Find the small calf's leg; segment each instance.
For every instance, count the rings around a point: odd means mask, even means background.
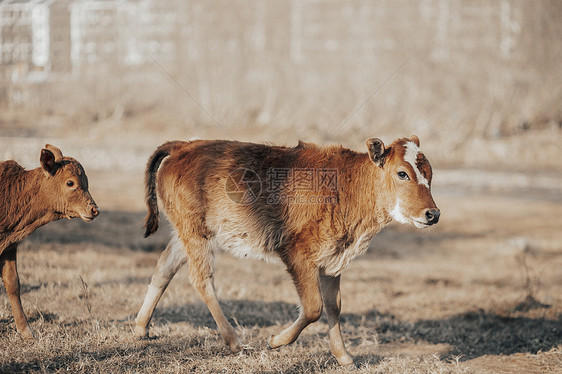
[[[321,270],[320,277],[320,286],[325,310],[328,318],[329,328],[330,350],[341,366],[352,366],[354,363],[352,358],[346,350],[341,334],[339,318],[341,310],[340,277],[339,275],[335,277],[326,275]]]
[[[187,261],[187,255],[184,246],[175,235],[170,241],[165,249],[159,257],[158,261],[144,300],[142,305],[135,320],[136,323],[134,335],[142,339],[148,337],[149,331],[149,324],[156,306],[165,290],[176,273]]]
[[[21,304],[20,291],[20,284],[17,269],[17,244],[11,244],[0,257],[0,264],[2,276],[5,287],[11,306],[17,330],[25,339],[30,339],[34,338],[33,332],[29,326]]]

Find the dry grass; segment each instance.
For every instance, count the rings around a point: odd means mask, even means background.
[[[560,266],[562,262],[561,232],[558,224],[550,218],[562,215],[560,202],[467,193],[460,199],[448,190],[434,192],[443,214],[443,221],[432,231],[418,231],[404,226],[392,225],[376,237],[369,252],[353,263],[343,276],[343,335],[361,373],[406,373],[527,372],[556,372],[562,365],[562,302]],[[0,372],[94,372],[135,373],[139,372],[266,373],[342,372],[328,351],[326,318],[307,328],[295,344],[276,350],[267,349],[267,337],[296,317],[298,300],[290,280],[281,265],[239,260],[224,254],[217,257],[217,290],[224,309],[246,345],[244,353],[232,355],[224,345],[211,316],[190,285],[185,271],[179,271],[161,300],[154,317],[152,331],[158,338],[140,342],[132,337],[132,321],[141,303],[159,252],[166,243],[168,230],[165,226],[152,238],[143,241],[140,226],[143,212],[106,211],[91,224],[69,221],[53,223],[39,230],[22,244],[19,259],[24,305],[38,338],[33,342],[23,342],[15,331],[7,298],[2,293],[0,312]],[[529,303],[529,294],[538,302]]]
[[[296,317],[298,299],[289,278],[280,265],[238,260],[224,254],[217,258],[217,290],[226,315],[235,325],[247,348],[242,354],[232,355],[225,347],[206,308],[188,282],[186,271],[180,271],[162,298],[154,316],[152,331],[159,338],[143,342],[132,339],[132,321],[142,302],[158,255],[168,240],[169,230],[164,227],[153,237],[142,239],[144,162],[156,146],[167,140],[194,137],[229,138],[218,125],[196,127],[174,123],[153,114],[137,121],[104,121],[91,126],[72,126],[54,117],[39,117],[25,122],[25,115],[4,118],[0,151],[3,158],[15,158],[27,167],[36,167],[39,147],[50,141],[82,162],[88,173],[91,191],[103,214],[90,224],[73,221],[54,222],[37,231],[20,246],[19,266],[23,289],[23,304],[38,338],[35,342],[23,342],[16,333],[5,292],[0,293],[0,372],[148,372],[271,372],[342,372],[328,351],[326,319],[307,328],[295,344],[274,351],[267,348],[267,338]],[[562,274],[562,231],[557,217],[562,216],[560,147],[556,146],[562,133],[546,129],[508,138],[473,143],[474,152],[457,151],[447,154],[437,139],[422,136],[422,147],[435,168],[433,194],[444,215],[441,223],[432,230],[421,231],[394,224],[376,237],[369,252],[351,264],[343,276],[343,335],[361,373],[556,372],[562,365]],[[322,143],[322,135],[311,127],[299,135],[290,129],[250,126],[243,128],[226,128],[239,139],[294,144],[298,137]],[[376,134],[389,143],[393,138],[365,128],[348,138],[338,138],[347,146],[362,150],[362,138]],[[545,158],[552,167],[547,174],[535,167],[531,172],[492,171],[510,164],[527,171]],[[462,163],[487,170],[443,170],[443,166]]]

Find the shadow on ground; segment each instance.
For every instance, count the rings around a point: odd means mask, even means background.
[[[161,217],[159,231],[147,238],[143,237],[144,231],[143,226],[146,212],[112,211],[103,211],[93,222],[85,223],[78,219],[56,221],[37,230],[26,240],[32,244],[36,243],[64,244],[99,244],[112,248],[125,248],[144,251],[162,251],[165,247],[170,238],[171,227],[165,218]]]
[[[510,355],[516,353],[528,353],[535,354],[540,351],[547,351],[562,344],[562,326],[560,321],[541,318],[515,317],[502,315],[494,312],[480,310],[463,313],[445,319],[423,320],[413,323],[398,322],[393,315],[382,315],[376,311],[371,311],[364,320],[368,321],[365,325],[371,324],[378,334],[380,343],[397,342],[403,336],[415,342],[422,341],[434,344],[447,344],[452,347],[447,356],[457,356],[462,355],[462,361],[485,355]],[[356,326],[360,324],[363,317],[351,314],[347,314],[341,317],[346,322]]]
[[[364,314],[343,314],[340,319],[347,328],[344,338],[349,344],[360,344],[365,334],[377,334],[378,341],[382,344],[409,341],[413,343],[420,342],[450,345],[451,349],[446,358],[462,355],[462,361],[485,355],[510,355],[516,353],[528,353],[535,354],[540,351],[547,351],[562,344],[562,321],[537,318],[503,316],[497,313],[483,310],[466,312],[446,319],[423,320],[413,323],[401,321],[391,314],[382,314],[374,310]],[[225,314],[232,317],[231,322],[247,327],[265,327],[285,325],[297,318],[298,309],[296,305],[282,302],[267,303],[257,301],[237,300],[220,302]],[[203,326],[216,329],[214,321],[203,303],[178,307],[167,307],[156,310],[153,323],[158,324],[166,323],[187,322],[195,326]],[[327,320],[324,314],[320,322],[327,324]]]

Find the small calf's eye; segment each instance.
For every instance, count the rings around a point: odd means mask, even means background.
[[[408,180],[410,179],[407,173],[403,171],[401,171],[397,173],[399,178],[402,180]]]
[[[74,187],[74,181],[70,180],[69,179],[66,183],[67,186],[71,188]]]

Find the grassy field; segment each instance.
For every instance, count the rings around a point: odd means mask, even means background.
[[[92,192],[103,213],[89,225],[78,221],[61,221],[44,226],[21,244],[18,261],[23,290],[22,301],[38,339],[27,343],[17,335],[5,291],[0,292],[0,372],[147,373],[164,372],[235,373],[303,373],[343,371],[329,353],[326,317],[308,327],[294,344],[274,351],[267,348],[268,337],[296,317],[298,300],[293,284],[280,264],[235,259],[226,254],[217,256],[216,287],[226,315],[232,321],[245,344],[243,353],[232,355],[224,345],[211,316],[189,283],[186,268],[179,271],[160,302],[152,322],[153,339],[143,342],[132,337],[132,326],[160,251],[168,241],[169,227],[162,227],[154,237],[142,240],[142,185],[135,179],[106,177],[94,174]],[[344,339],[361,373],[403,373],[560,372],[562,365],[562,243],[560,191],[554,186],[554,195],[524,190],[500,191],[461,188],[445,183],[436,186],[433,194],[442,212],[442,220],[435,228],[422,231],[394,223],[376,236],[368,253],[353,262],[342,278],[342,314]],[[435,184],[455,173],[436,170]],[[134,186],[122,200],[118,193],[128,186]]]

